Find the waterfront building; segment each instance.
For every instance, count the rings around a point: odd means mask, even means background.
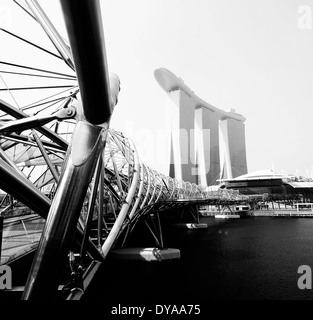
[[[171,133],[169,175],[178,179],[188,181],[206,186],[218,184],[218,178],[231,179],[247,173],[247,166],[245,140],[245,118],[233,109],[226,111],[213,106],[200,98],[185,84],[183,80],[177,77],[169,70],[163,68],[155,70],[155,78],[161,87],[167,94],[170,99],[171,117]]]
[[[302,202],[313,202],[313,183],[312,179],[290,175],[284,175],[276,173],[272,170],[265,170],[251,173],[237,177],[233,179],[222,179],[220,187],[222,188],[238,190],[240,194],[252,196],[261,198],[264,195],[269,195],[278,199],[296,199]]]

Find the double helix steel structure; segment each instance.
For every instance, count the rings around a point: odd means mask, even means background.
[[[0,162],[1,216],[10,211],[20,211],[24,214],[34,213],[46,219],[23,292],[23,299],[54,298],[60,287],[60,276],[66,265],[69,271],[66,289],[68,299],[77,299],[81,297],[86,286],[110,251],[117,245],[123,246],[139,220],[148,216],[147,224],[159,246],[163,244],[158,214],[168,209],[183,207],[206,200],[205,190],[201,186],[177,180],[155,171],[142,162],[133,142],[121,133],[110,128],[110,119],[117,101],[120,85],[119,78],[108,70],[99,0],[60,0],[69,39],[69,43],[60,35],[37,0],[12,1],[21,15],[25,15],[35,27],[41,29],[49,41],[50,47],[40,45],[27,37],[5,28],[0,29],[1,37],[25,46],[24,61],[14,61],[14,47],[10,48],[9,54],[0,60],[1,91],[0,110]],[[48,61],[41,64],[37,54],[55,62],[50,70]],[[33,65],[26,61],[30,57],[39,64]],[[36,97],[35,101],[27,101],[31,97]],[[32,55],[26,50],[34,50]]]

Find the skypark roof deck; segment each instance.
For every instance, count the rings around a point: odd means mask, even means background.
[[[169,92],[177,90],[183,90],[187,95],[196,100],[196,107],[202,107],[214,112],[218,114],[220,120],[231,119],[243,122],[245,122],[246,118],[240,114],[237,113],[233,110],[229,111],[225,111],[221,109],[215,107],[206,102],[199,97],[186,85],[182,79],[178,77],[167,69],[163,68],[158,68],[160,69],[155,70],[154,75],[157,81],[161,87],[164,91]]]

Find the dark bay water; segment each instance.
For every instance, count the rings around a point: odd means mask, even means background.
[[[127,261],[114,262],[109,259],[105,262],[85,296],[84,300],[118,301],[169,301],[193,301],[219,299],[258,299],[281,300],[292,299],[300,300],[313,298],[313,290],[300,290],[296,284],[300,276],[297,272],[299,265],[308,265],[313,267],[313,219],[299,218],[254,218],[223,220],[218,220],[210,217],[200,220],[209,224],[209,228],[194,230],[164,228],[165,246],[181,249],[181,260],[157,262]],[[147,246],[152,244],[147,242]]]

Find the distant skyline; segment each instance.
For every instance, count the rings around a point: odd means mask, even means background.
[[[313,163],[313,28],[303,28],[303,11],[298,8],[313,8],[313,1],[283,0],[218,0],[104,0],[101,1],[109,69],[119,75],[121,82],[121,91],[118,104],[111,119],[111,127],[124,132],[134,140],[142,160],[154,169],[167,173],[163,161],[166,157],[168,145],[165,141],[169,124],[168,97],[154,79],[154,70],[161,67],[167,68],[180,78],[202,99],[223,110],[234,109],[246,118],[246,139],[248,172],[273,168],[278,172],[312,175]],[[52,19],[64,34],[65,32],[57,2],[45,0],[40,2],[51,14]],[[162,139],[157,137],[163,135]]]

